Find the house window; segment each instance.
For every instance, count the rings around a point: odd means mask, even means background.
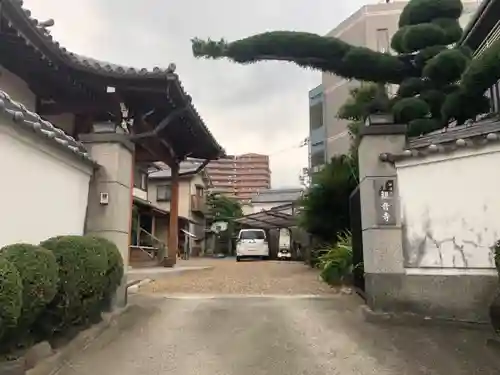
[[[157,201],[170,201],[172,196],[171,187],[170,185],[162,185],[157,187]]]
[[[201,197],[205,196],[204,195],[204,189],[202,187],[198,187],[197,185],[196,190],[196,196]]]
[[[147,191],[147,174],[144,172],[140,171],[136,171],[136,172],[134,175],[134,187],[143,190]]]
[[[377,50],[380,52],[384,53],[388,53],[390,52],[389,33],[387,28],[383,28],[381,29],[377,29],[376,31],[377,45]]]

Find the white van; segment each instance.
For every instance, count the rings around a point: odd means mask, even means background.
[[[236,259],[238,262],[243,258],[252,258],[269,259],[269,247],[265,231],[261,229],[242,229],[239,233],[237,241],[236,250]]]

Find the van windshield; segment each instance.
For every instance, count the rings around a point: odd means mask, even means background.
[[[258,240],[264,240],[265,238],[265,234],[263,231],[259,230],[252,231],[250,230],[248,231],[242,231],[240,234],[240,239],[243,240],[251,240],[249,239]]]

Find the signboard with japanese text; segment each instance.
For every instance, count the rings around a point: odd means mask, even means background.
[[[386,226],[392,226],[397,225],[396,210],[395,182],[395,179],[378,179],[374,181],[374,183],[376,210],[377,217],[376,222],[377,225]]]

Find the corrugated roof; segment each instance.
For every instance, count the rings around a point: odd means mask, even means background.
[[[284,228],[289,228],[293,227],[297,225],[297,215],[292,215],[283,211],[288,210],[288,205],[283,205],[272,209],[250,214],[237,219],[234,221],[243,225],[255,228],[267,229]]]
[[[62,130],[53,125],[48,121],[44,120],[37,114],[28,110],[24,105],[13,100],[10,97],[6,92],[0,90],[0,114],[7,117],[17,125],[21,126],[26,130],[34,132],[38,136],[52,142],[55,146],[70,152],[76,156],[89,163],[96,164],[91,158],[83,144],[67,134]]]
[[[283,189],[274,189],[264,190],[255,195],[251,199],[252,203],[260,203],[283,202],[294,202],[298,200],[302,196],[303,192],[303,188],[285,188]]]

